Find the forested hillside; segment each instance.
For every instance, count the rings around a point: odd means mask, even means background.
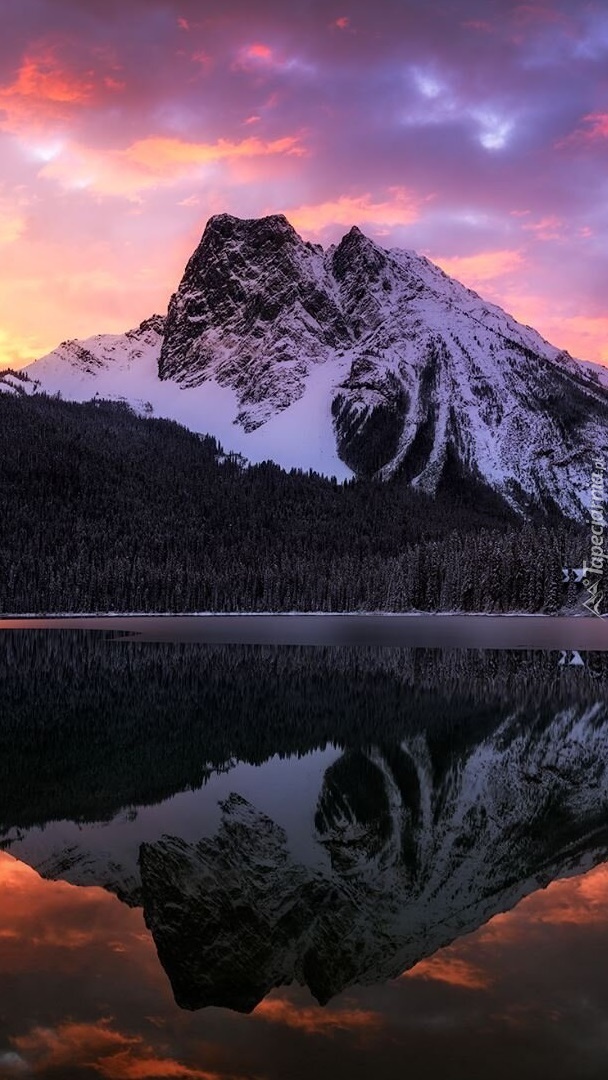
[[[126,406],[100,401],[79,405],[40,395],[0,395],[0,609],[2,613],[84,611],[428,610],[556,611],[576,598],[561,585],[562,565],[581,565],[587,535],[562,520],[545,518],[524,522],[472,477],[462,477],[433,499],[413,491],[401,477],[385,483],[361,480],[340,484],[310,472],[286,471],[268,462],[247,468],[238,457],[224,455],[214,439],[199,436],[170,421],[137,418]]]

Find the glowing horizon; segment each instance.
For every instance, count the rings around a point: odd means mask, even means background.
[[[124,330],[165,309],[209,217],[221,211],[248,218],[283,212],[304,238],[329,245],[355,225],[383,246],[415,249],[574,356],[607,363],[605,159],[608,142],[608,113],[601,80],[608,49],[608,14],[599,3],[551,0],[520,4],[504,0],[454,0],[448,15],[436,0],[422,6],[413,0],[339,3],[315,0],[302,12],[290,13],[275,0],[262,0],[254,12],[240,0],[204,5],[196,0],[88,0],[40,0],[11,9],[0,46],[0,139],[3,167],[0,183],[0,365],[22,366],[68,339]]]

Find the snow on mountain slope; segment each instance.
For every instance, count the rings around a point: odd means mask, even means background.
[[[352,472],[338,457],[332,430],[328,401],[333,373],[330,369],[319,371],[319,378],[311,380],[304,395],[288,413],[276,413],[263,428],[249,433],[233,421],[239,407],[235,390],[212,379],[193,388],[176,381],[161,381],[158,376],[163,320],[159,315],[123,335],[100,335],[78,342],[67,341],[26,369],[43,391],[76,401],[85,401],[95,397],[127,402],[140,414],[175,420],[193,431],[215,436],[227,452],[240,452],[252,463],[272,459],[286,468],[312,469],[340,480],[352,477]],[[305,442],[294,438],[294,431],[306,432]]]
[[[38,389],[38,383],[31,379],[23,371],[15,371],[9,368],[4,370],[0,369],[0,393],[5,393],[13,396],[20,395],[30,395]]]
[[[215,435],[228,450],[237,450],[254,462],[270,457],[285,467],[311,468],[341,478],[354,474],[386,479],[397,474],[425,492],[461,485],[469,475],[492,487],[512,506],[524,511],[558,506],[566,515],[581,518],[587,514],[593,459],[608,452],[608,378],[600,367],[576,361],[412,251],[382,250],[355,227],[338,244],[327,249],[303,241],[282,215],[244,221],[223,213],[211,219],[171,301],[163,328],[158,317],[127,335],[67,343],[27,369],[43,388],[80,399],[97,393],[151,404],[156,415],[174,417],[193,429]]]

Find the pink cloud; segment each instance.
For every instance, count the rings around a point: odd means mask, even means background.
[[[564,149],[574,145],[589,144],[601,141],[608,138],[608,113],[594,113],[585,115],[582,119],[581,125],[568,135],[555,144],[557,149]]]
[[[277,60],[271,47],[261,42],[257,42],[243,47],[238,51],[237,57],[233,65],[234,70],[239,70],[253,72],[259,72],[260,70],[273,68],[277,66]]]
[[[297,136],[289,136],[269,141],[265,141],[256,137],[251,137],[239,142],[221,138],[215,143],[199,143],[173,138],[158,136],[151,136],[134,143],[121,154],[127,160],[148,170],[158,178],[168,175],[181,174],[184,168],[231,159],[268,156],[284,154],[302,156],[305,152]]]
[[[349,195],[341,195],[334,200],[330,200],[316,204],[305,204],[285,210],[285,214],[295,227],[308,233],[316,234],[331,226],[339,225],[349,227],[354,224],[383,227],[393,227],[408,224],[418,219],[420,215],[421,200],[403,187],[395,187],[388,190],[388,199],[375,201],[370,193],[353,196]]]
[[[230,166],[244,160],[251,159],[286,156],[302,157],[306,152],[299,136],[295,135],[269,140],[252,137],[238,141],[220,138],[216,143],[195,142],[174,137],[150,136],[137,140],[123,150],[103,151],[75,143],[69,144],[54,156],[38,173],[42,178],[56,182],[68,190],[88,189],[102,196],[116,196],[137,201],[143,192],[197,177],[202,180],[205,169],[221,165]]]
[[[214,58],[209,54],[203,51],[198,51],[192,55],[191,60],[202,68],[205,73],[209,73],[214,67]]]
[[[583,137],[591,141],[608,138],[608,113],[597,113],[584,116],[584,122],[589,125],[588,131],[584,132]]]
[[[559,303],[539,293],[521,291],[517,288],[504,288],[499,297],[494,296],[496,301],[522,323],[533,326],[548,340],[579,358],[601,363],[608,364],[608,316],[583,313],[574,315],[564,314]]]
[[[537,239],[545,241],[560,239],[564,231],[564,222],[558,217],[554,215],[548,215],[535,222],[523,223],[522,228],[526,231],[533,233]]]
[[[474,288],[512,273],[521,267],[523,260],[522,253],[518,250],[505,249],[501,250],[489,251],[467,256],[460,256],[444,257],[440,255],[431,255],[432,261],[438,265],[447,273],[467,285]]]
[[[272,60],[273,54],[272,49],[267,45],[259,43],[255,43],[247,47],[244,51],[244,55],[249,58],[259,60],[268,61]]]
[[[62,68],[53,50],[48,48],[34,55],[27,55],[23,60],[14,82],[0,89],[0,98],[29,98],[57,103],[84,103],[90,100],[94,85],[89,75],[80,77]]]

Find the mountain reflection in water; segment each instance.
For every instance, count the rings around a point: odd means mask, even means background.
[[[0,945],[7,1003],[0,1024],[0,1073],[75,1076],[307,1076],[298,1046],[306,1038],[321,1076],[364,1076],[372,1065],[377,1076],[402,1076],[404,1043],[427,1075],[439,1075],[452,1053],[463,1067],[450,1075],[486,1076],[490,1051],[509,1046],[493,1074],[531,1068],[541,1047],[556,1076],[604,1074],[608,1056],[599,1034],[607,984],[597,960],[597,947],[608,943],[604,917],[608,871],[608,655],[587,654],[584,667],[559,667],[559,654],[538,652],[175,645],[108,641],[102,633],[11,631],[0,636],[0,673],[3,691],[0,737],[2,911]],[[144,920],[181,1010],[202,1010],[190,1019],[172,1004]],[[477,1054],[468,1058],[465,1033],[478,1041]]]

